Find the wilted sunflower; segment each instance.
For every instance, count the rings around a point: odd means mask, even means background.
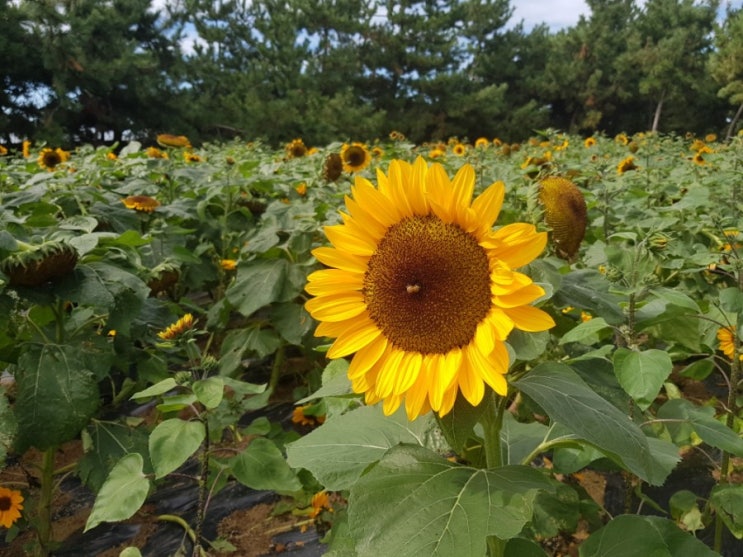
[[[0,527],[10,528],[21,516],[21,510],[23,510],[23,504],[24,498],[19,491],[13,490],[0,486]]]
[[[638,170],[636,169],[640,168],[635,165],[633,156],[628,156],[617,165],[617,170],[618,174],[622,174],[629,171],[634,170]]]
[[[39,166],[50,171],[54,170],[58,165],[68,160],[70,155],[70,153],[59,148],[54,149],[48,148],[44,148],[40,153],[38,160]]]
[[[309,151],[301,138],[297,138],[288,143],[285,148],[288,159],[296,158],[300,158],[306,156]]]
[[[72,272],[78,262],[79,256],[75,248],[65,243],[57,241],[49,241],[38,245],[34,245],[17,242],[21,249],[9,255],[0,261],[0,271],[7,275],[11,286],[19,286],[32,287],[41,285],[47,282],[57,280]]]
[[[160,134],[156,136],[156,141],[161,147],[184,148],[190,148],[191,146],[189,139],[185,136],[181,135],[177,136],[170,134]]]
[[[129,196],[123,199],[122,202],[127,208],[142,212],[152,213],[160,204],[157,200],[149,196],[141,195],[136,195],[134,196]]]
[[[340,177],[343,171],[343,162],[339,153],[329,153],[325,159],[323,166],[323,178],[328,182],[334,182]]]
[[[515,269],[532,261],[545,248],[547,233],[537,233],[534,225],[519,223],[491,230],[501,208],[505,189],[502,181],[493,184],[472,201],[476,174],[466,163],[451,181],[440,164],[428,165],[420,156],[413,164],[392,160],[387,175],[378,170],[378,187],[357,176],[351,197],[346,197],[347,214],[342,212],[343,224],[324,228],[333,247],[319,247],[312,254],[329,268],[311,273],[305,290],[313,296],[305,307],[319,323],[315,335],[336,338],[326,356],[337,359],[355,353],[348,372],[354,392],[364,393],[368,405],[382,400],[385,414],[391,414],[404,402],[410,420],[432,409],[442,416],[451,410],[459,392],[474,406],[483,399],[486,384],[499,394],[506,395],[509,357],[504,341],[513,328],[529,331],[543,331],[555,325],[550,315],[529,305],[544,294],[544,290]]]
[[[735,329],[732,327],[723,327],[718,329],[717,333],[717,337],[719,341],[719,349],[731,360],[735,357],[736,340]],[[739,353],[739,360],[743,361],[743,353]]]
[[[368,166],[371,161],[371,156],[368,150],[364,144],[359,142],[354,142],[350,144],[345,144],[342,146],[340,155],[343,163],[343,169],[347,172],[359,172]]]
[[[186,313],[179,319],[164,330],[157,333],[158,337],[163,340],[173,340],[182,335],[193,327],[194,323],[193,315],[190,313]]]

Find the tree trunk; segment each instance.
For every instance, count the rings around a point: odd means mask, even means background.
[[[738,120],[743,112],[743,103],[741,103],[737,111],[728,128],[726,136],[726,140],[729,140],[732,136]]]
[[[663,104],[665,95],[665,93],[662,93],[657,105],[656,108],[653,120],[652,128],[652,132],[657,132]]]

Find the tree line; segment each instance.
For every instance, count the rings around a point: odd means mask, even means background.
[[[730,9],[721,14],[719,0],[646,0],[641,6],[633,0],[586,0],[591,12],[572,27],[553,32],[544,24],[529,29],[514,20],[510,0],[169,0],[0,0],[0,50],[3,54],[0,141],[10,142],[28,138],[57,144],[98,143],[153,137],[161,132],[185,134],[194,142],[240,137],[278,143],[301,137],[309,144],[383,137],[394,129],[416,142],[446,138],[496,137],[515,142],[541,129],[554,128],[573,133],[658,131],[726,134],[737,131],[737,118],[743,105],[743,12]]]

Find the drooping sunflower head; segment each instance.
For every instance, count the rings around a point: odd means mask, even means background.
[[[122,203],[128,208],[136,211],[150,213],[154,212],[156,208],[160,206],[160,203],[154,198],[144,195],[134,195],[122,199]]]
[[[577,253],[584,237],[587,221],[587,209],[584,197],[579,188],[571,181],[565,178],[550,175],[539,182],[539,198],[544,210],[544,218],[547,224],[552,230],[552,239],[558,256],[569,261],[573,259]]]
[[[528,223],[509,224],[495,231],[491,228],[501,208],[505,189],[502,181],[493,184],[473,200],[475,177],[472,167],[465,164],[451,180],[439,163],[429,166],[420,156],[414,164],[393,160],[387,174],[377,171],[378,186],[357,176],[351,197],[346,197],[347,212],[342,212],[343,224],[324,228],[333,247],[320,247],[312,253],[329,268],[311,273],[305,290],[314,297],[305,306],[319,323],[315,335],[336,338],[327,356],[338,359],[355,353],[348,370],[354,392],[363,393],[369,405],[383,400],[385,414],[393,413],[403,402],[410,420],[430,410],[444,416],[451,410],[459,393],[474,406],[482,400],[487,385],[502,396],[508,391],[505,376],[510,362],[505,340],[514,327],[526,331],[543,331],[555,325],[550,316],[530,304],[545,294],[543,289],[516,269],[533,260],[544,249],[547,237]]]
[[[6,488],[0,486],[0,527],[10,528],[21,516],[21,510],[23,510],[23,504],[24,498],[19,491]]]
[[[51,241],[36,245],[30,245],[25,248],[6,257],[0,263],[0,271],[7,275],[11,286],[35,287],[61,278],[72,272],[78,261],[79,255],[76,249],[70,245],[63,242]]]
[[[343,171],[343,161],[340,154],[336,153],[329,153],[325,159],[323,166],[323,178],[328,182],[334,182],[340,177]]]
[[[343,144],[340,155],[342,160],[344,171],[353,173],[361,171],[369,165],[371,161],[371,156],[368,150],[364,144],[359,142],[354,142],[350,144]]]
[[[157,333],[158,337],[163,340],[174,340],[193,328],[194,324],[194,319],[192,313],[186,313],[174,323],[169,326],[165,329]]]
[[[620,162],[617,166],[617,170],[618,174],[623,174],[629,171],[636,170],[639,168],[635,163],[635,160],[633,156],[628,156]]]
[[[727,327],[722,327],[718,329],[717,336],[719,343],[719,349],[731,360],[735,357],[737,341],[736,337],[735,328],[731,326]],[[740,348],[738,348],[739,359],[743,361],[743,354]]]
[[[189,139],[185,136],[181,135],[177,136],[176,135],[168,134],[163,133],[156,136],[156,141],[161,147],[182,148],[190,148],[191,146]]]

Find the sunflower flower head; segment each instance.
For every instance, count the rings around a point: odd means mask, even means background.
[[[19,491],[6,488],[0,486],[0,527],[10,528],[21,516],[21,510],[23,510],[23,504],[24,498]]]
[[[288,159],[299,158],[306,156],[308,154],[308,150],[305,144],[301,138],[297,138],[289,142],[285,147],[286,155]]]
[[[342,146],[340,155],[342,160],[344,171],[352,173],[361,171],[367,167],[371,161],[371,156],[369,151],[363,143],[358,142],[354,142],[350,144],[345,144]]]
[[[38,157],[38,163],[40,167],[52,172],[58,165],[69,160],[70,153],[59,148],[54,149],[48,148],[43,148]]]
[[[545,294],[543,289],[516,269],[532,261],[543,251],[548,237],[530,224],[518,223],[491,230],[502,206],[505,189],[503,182],[494,183],[473,200],[475,173],[470,165],[463,165],[452,180],[440,164],[429,165],[420,156],[413,164],[393,159],[386,175],[379,169],[376,188],[368,179],[357,177],[340,224],[324,228],[332,247],[315,248],[313,255],[328,267],[310,274],[306,290],[312,297],[305,307],[319,323],[314,335],[336,338],[326,355],[331,359],[354,355],[348,373],[354,392],[363,393],[368,405],[382,401],[385,414],[392,414],[403,402],[410,420],[431,410],[442,416],[450,412],[459,393],[473,406],[483,399],[486,385],[502,396],[506,394],[509,356],[505,341],[514,328],[526,331],[544,331],[555,325],[550,315],[530,305]]]
[[[632,170],[637,170],[639,167],[635,165],[635,160],[633,156],[628,156],[620,162],[617,166],[617,173],[620,175]]]
[[[168,159],[169,157],[168,153],[159,149],[158,147],[151,146],[146,149],[146,153],[147,157],[151,158],[160,159]]]
[[[552,239],[558,256],[567,260],[572,260],[577,253],[584,237],[587,221],[587,209],[584,197],[579,188],[571,181],[565,178],[554,176],[543,178],[539,185],[539,198],[544,210],[544,218],[547,224],[552,230]]]
[[[731,327],[722,327],[718,329],[717,336],[719,343],[719,349],[731,360],[735,357],[737,340],[734,327],[730,326]],[[743,352],[742,354],[739,346],[738,349],[738,356],[739,360],[743,361]]]
[[[163,340],[174,340],[193,328],[194,320],[192,313],[186,313],[174,323],[169,326],[165,329],[157,333],[158,337]]]
[[[150,213],[154,212],[156,208],[160,206],[160,203],[155,199],[149,196],[141,195],[137,195],[133,196],[129,196],[123,199],[122,202],[127,208],[140,212]]]

